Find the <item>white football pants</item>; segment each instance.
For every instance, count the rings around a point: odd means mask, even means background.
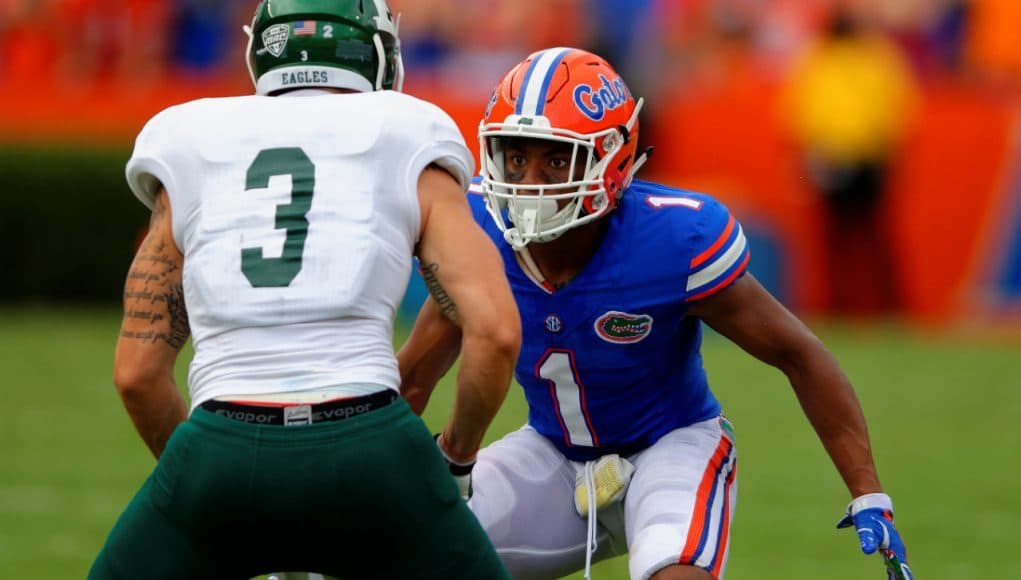
[[[629,552],[629,570],[632,579],[646,579],[665,566],[681,563],[705,568],[718,580],[723,577],[729,545],[729,530],[736,502],[736,452],[731,435],[722,428],[722,418],[715,418],[670,432],[647,449],[627,458],[636,468],[624,501],[599,512],[598,546],[593,562]],[[481,450],[473,474],[474,494],[469,504],[488,534],[505,565],[516,579],[556,578],[585,569],[587,522],[573,507],[576,471],[583,465],[566,459],[554,446],[527,425]]]

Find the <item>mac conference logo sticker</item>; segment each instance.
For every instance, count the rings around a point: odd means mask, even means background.
[[[594,328],[599,337],[608,342],[620,344],[627,344],[636,343],[644,339],[651,331],[653,320],[652,316],[641,314],[632,314],[616,311],[608,311],[595,321]]]
[[[277,24],[267,28],[261,35],[264,46],[264,50],[267,51],[275,57],[280,57],[287,45],[290,29],[289,24]]]

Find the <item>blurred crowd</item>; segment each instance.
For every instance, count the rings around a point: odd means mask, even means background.
[[[162,79],[169,74],[217,74],[225,71],[235,75],[241,42],[240,24],[250,20],[254,3],[248,0],[0,0],[0,74],[9,82],[30,81],[46,85],[79,86],[104,85],[113,81],[126,86]]]
[[[836,312],[894,312],[905,303],[883,213],[888,174],[926,96],[948,86],[1013,106],[1021,102],[1021,0],[388,0],[398,14],[409,92],[421,91],[447,108],[470,134],[480,107],[505,71],[535,49],[575,45],[601,54],[622,73],[634,94],[647,97],[642,134],[658,148],[648,169],[666,182],[685,182],[697,173],[741,178],[741,191],[766,200],[771,191],[814,190],[814,211],[823,225],[812,243],[824,247],[825,309]],[[21,96],[10,107],[25,107],[38,95],[131,93],[142,88],[158,93],[184,83],[210,94],[242,94],[251,88],[242,60],[248,39],[240,27],[250,19],[258,0],[0,0],[0,88],[16,88]],[[1004,155],[993,143],[986,154]],[[796,168],[784,175],[784,163]],[[783,137],[772,143],[770,132]]]
[[[1021,23],[1021,2],[1010,0],[683,0],[390,0],[393,10],[400,13],[406,63],[413,80],[471,86],[486,85],[485,92],[501,71],[534,49],[556,45],[587,47],[604,55],[645,92],[655,91],[659,85],[712,70],[735,49],[752,53],[760,66],[782,72],[820,34],[834,5],[847,4],[870,26],[880,30],[902,50],[918,74],[928,76],[946,73],[976,75],[993,82],[1011,84],[1021,78],[1021,43],[1015,42]],[[7,79],[83,83],[120,80],[132,83],[169,74],[243,76],[236,63],[245,41],[239,26],[250,18],[256,0],[0,0],[0,74]]]

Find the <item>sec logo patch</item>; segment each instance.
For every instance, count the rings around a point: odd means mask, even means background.
[[[562,330],[563,326],[562,322],[558,316],[554,314],[550,314],[545,318],[544,325],[547,332],[552,333],[558,333]]]

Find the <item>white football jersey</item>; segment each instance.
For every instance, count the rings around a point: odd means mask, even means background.
[[[184,255],[183,285],[195,352],[188,377],[192,408],[213,397],[307,391],[360,382],[399,388],[399,375],[391,341],[395,314],[407,286],[421,223],[416,184],[421,171],[432,162],[446,168],[467,188],[475,163],[453,121],[436,106],[398,92],[383,92],[285,97],[252,96],[198,100],[170,108],[153,117],[139,135],[126,172],[132,192],[150,208],[161,184],[167,189],[172,213],[174,239]]]

